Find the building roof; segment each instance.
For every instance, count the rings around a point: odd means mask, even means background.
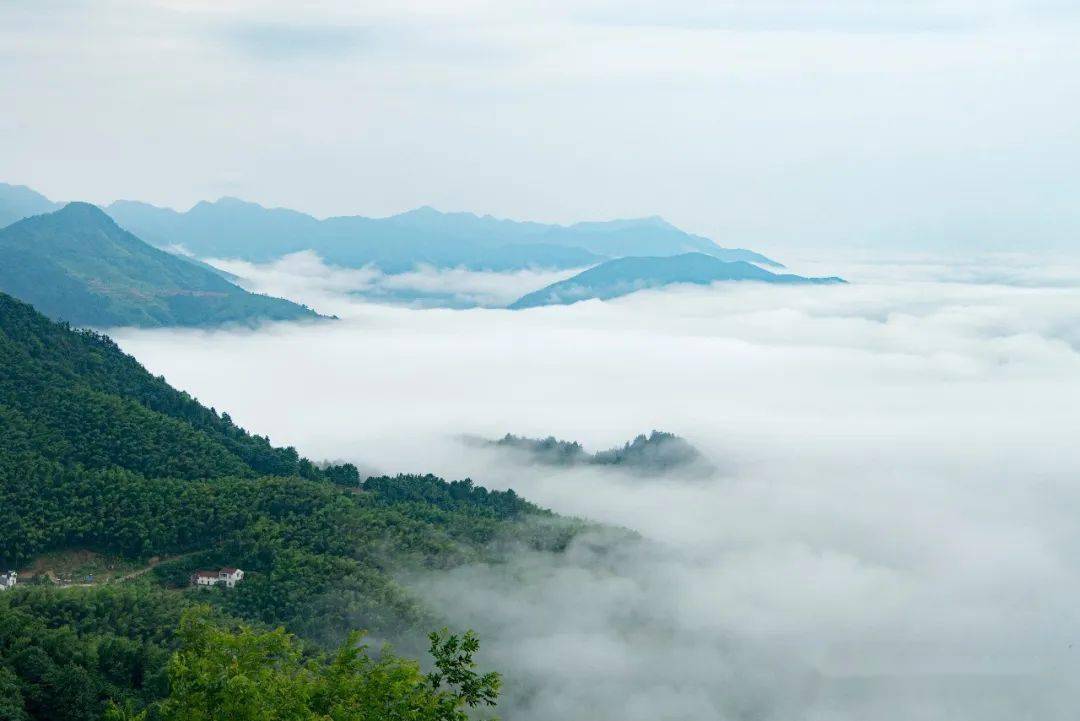
[[[236,573],[239,569],[231,567],[227,567],[220,569],[220,572],[223,573],[231,574]]]
[[[219,572],[213,571],[199,570],[194,573],[194,576],[202,578],[216,578]]]

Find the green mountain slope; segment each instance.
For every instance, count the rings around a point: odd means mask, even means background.
[[[295,450],[272,447],[267,439],[251,435],[233,425],[230,419],[202,406],[188,394],[174,389],[161,378],[153,376],[106,337],[92,332],[74,332],[45,318],[28,305],[0,293],[0,391],[0,410],[8,424],[3,447],[9,451],[18,447],[67,464],[77,463],[90,468],[119,467],[152,475],[170,475],[185,478],[200,478],[232,473],[248,476],[262,474],[314,476],[309,464],[303,466]]]
[[[283,625],[317,645],[338,643],[351,628],[366,628],[409,647],[420,633],[442,625],[440,612],[393,580],[400,572],[443,568],[470,561],[496,560],[493,541],[503,539],[558,551],[576,529],[509,492],[490,492],[467,481],[448,483],[432,476],[375,477],[360,483],[355,466],[317,467],[290,448],[278,448],[153,376],[104,336],[51,322],[27,304],[0,293],[0,569],[20,569],[20,586],[0,593],[0,719],[98,721],[110,701],[140,709],[167,695],[166,664],[177,643],[174,630],[183,609],[207,602],[226,624],[240,619],[257,624]],[[77,552],[115,555],[144,574],[107,585],[57,588],[30,575],[44,556]],[[242,567],[247,575],[237,588],[202,590],[187,587],[193,569]]]
[[[82,326],[161,326],[172,325],[193,326],[318,318],[316,312],[285,300],[248,293],[216,273],[152,247],[121,228],[101,210],[86,203],[72,203],[57,211],[22,220],[0,230],[0,290],[30,302],[48,316]]]
[[[164,484],[160,487],[193,488],[207,479],[231,478],[241,485],[264,482],[267,475],[314,483],[320,494],[341,484],[356,487],[359,481],[354,467],[317,467],[292,449],[273,446],[267,438],[251,434],[233,424],[228,415],[218,413],[152,375],[105,336],[89,331],[75,331],[49,320],[26,304],[0,293],[0,413],[5,431],[0,442],[0,456],[10,469],[32,459],[81,478],[98,478],[98,472],[112,473],[116,482]],[[373,496],[449,507],[447,489],[457,488],[429,476],[407,481],[368,480],[373,488],[384,489]],[[32,513],[25,518],[5,517],[0,522],[25,527],[27,534],[0,532],[0,565],[24,562],[29,556],[50,546],[33,540],[55,530],[43,529]],[[510,494],[489,494],[466,484],[459,488],[465,503],[489,504],[500,515],[539,511]]]
[[[631,257],[609,261],[571,277],[524,296],[510,305],[510,309],[522,309],[547,305],[569,304],[588,299],[608,299],[622,296],[644,289],[661,287],[674,284],[708,284],[720,281],[749,281],[780,284],[833,284],[846,282],[836,277],[812,278],[788,274],[776,274],[744,261],[726,262],[699,252],[667,257]]]

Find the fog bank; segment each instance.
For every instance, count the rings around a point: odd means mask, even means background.
[[[527,721],[716,718],[793,719],[1065,719],[1077,706],[1080,569],[1080,452],[1075,441],[1080,383],[1080,289],[1075,268],[1028,266],[913,264],[831,268],[855,282],[841,287],[781,287],[735,284],[638,293],[618,300],[530,310],[421,310],[363,304],[323,280],[262,281],[267,292],[287,282],[333,300],[339,323],[270,326],[256,331],[118,330],[113,336],[150,369],[278,443],[294,444],[309,457],[350,459],[385,472],[426,471],[517,491],[543,506],[640,531],[640,542],[590,536],[558,559],[522,552],[509,564],[406,579],[483,636],[486,658],[507,674],[506,719]],[[694,484],[628,477],[599,468],[530,466],[460,443],[460,433],[499,438],[503,433],[579,440],[591,449],[613,447],[655,427],[683,435],[720,467],[715,477]]]
[[[312,250],[287,255],[271,263],[259,264],[233,259],[205,259],[212,265],[237,276],[240,283],[249,291],[290,298],[331,313],[340,312],[348,314],[356,302],[370,301],[416,308],[435,307],[465,308],[482,307],[504,307],[523,295],[574,275],[582,269],[556,270],[526,270],[502,272],[479,272],[458,268],[442,269],[424,265],[406,273],[386,274],[373,267],[354,269],[329,266]]]

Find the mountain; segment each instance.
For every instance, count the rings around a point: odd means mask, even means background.
[[[776,274],[744,261],[727,262],[701,253],[688,253],[669,257],[629,257],[609,261],[571,277],[524,296],[508,307],[512,309],[522,309],[546,305],[569,304],[588,299],[609,299],[629,294],[639,290],[683,283],[708,284],[719,281],[750,281],[783,284],[829,284],[846,282],[837,277],[813,278],[787,274]]]
[[[421,265],[503,271],[532,267],[571,268],[594,264],[606,258],[636,255],[673,255],[690,251],[706,253],[728,261],[742,260],[776,267],[779,263],[749,250],[722,248],[706,238],[686,233],[659,218],[578,223],[566,226],[514,221],[465,213],[445,213],[426,207],[386,218],[354,216],[333,217],[322,220],[289,209],[269,208],[232,198],[223,198],[215,202],[200,202],[184,213],[133,201],[118,201],[105,209],[121,224],[153,244],[163,247],[182,246],[198,257],[228,257],[263,263],[297,251],[313,250],[330,264],[348,267],[376,266],[389,273],[405,272]]]
[[[587,452],[580,443],[560,440],[552,436],[543,439],[522,437],[509,434],[495,441],[466,439],[467,441],[484,447],[510,451],[528,463],[559,467],[590,466],[609,467],[642,475],[659,475],[681,470],[692,470],[695,475],[707,475],[715,471],[715,467],[689,442],[674,434],[654,430],[648,435],[641,434],[622,446],[592,453]]]
[[[0,183],[0,228],[22,219],[35,215],[51,212],[59,209],[62,205],[51,201],[46,197],[27,187]]]
[[[403,648],[444,623],[441,609],[399,584],[398,575],[499,560],[496,538],[551,554],[566,546],[578,527],[530,504],[511,491],[490,492],[466,480],[449,482],[427,475],[370,478],[361,482],[355,465],[319,466],[235,425],[227,415],[208,407],[149,373],[105,336],[52,322],[26,304],[0,292],[0,568],[19,570],[19,586],[0,592],[0,719],[99,721],[110,704],[133,707],[124,719],[167,698],[170,654],[183,649],[177,627],[185,610],[210,605],[214,619],[231,629],[241,622],[271,628],[283,626],[316,649],[346,641],[349,629],[366,628]],[[242,568],[246,576],[235,588],[193,589],[188,580],[195,569]],[[78,569],[79,586],[55,587],[65,570]],[[229,713],[199,717],[234,718]]]
[[[0,230],[0,289],[30,303],[49,316],[82,326],[203,326],[230,323],[250,324],[268,320],[318,319],[316,312],[285,300],[249,293],[215,272],[148,245],[120,227],[98,207],[84,203],[72,203],[55,212],[29,217]]]
[[[605,259],[630,256],[667,256],[690,252],[704,253],[726,261],[741,261],[781,268],[779,263],[751,250],[720,247],[710,239],[685,232],[658,217],[652,217],[560,225],[508,220],[462,212],[441,212],[428,206],[385,218],[343,216],[320,219],[294,210],[266,207],[227,196],[213,202],[201,201],[184,213],[137,201],[116,201],[105,209],[119,224],[152,245],[171,251],[181,247],[197,257],[225,257],[264,263],[298,251],[312,250],[330,264],[346,267],[376,266],[388,273],[406,272],[420,265],[502,271],[530,268],[573,268],[593,265]],[[0,225],[58,209],[59,205],[23,186],[0,185]]]

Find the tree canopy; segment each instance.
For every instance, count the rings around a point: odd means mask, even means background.
[[[374,659],[358,633],[352,633],[334,654],[306,653],[302,643],[282,629],[260,631],[241,624],[236,629],[223,629],[212,621],[208,607],[194,607],[185,613],[180,625],[180,647],[168,665],[169,697],[137,718],[145,718],[151,712],[164,721],[422,721],[468,721],[467,709],[496,703],[501,681],[497,672],[477,673],[473,659],[479,643],[471,633],[461,637],[443,631],[430,634],[430,651],[436,670],[424,675],[418,662],[397,656],[387,648]],[[106,718],[121,721],[125,715],[114,705]]]

